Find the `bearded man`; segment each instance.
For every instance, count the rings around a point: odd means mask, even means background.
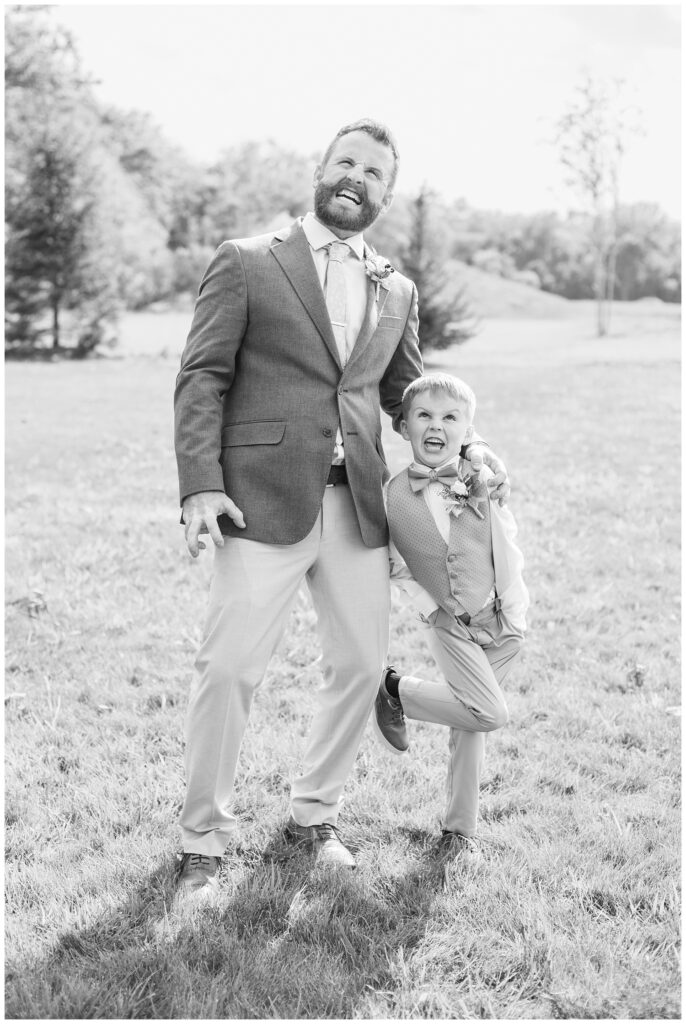
[[[389,573],[382,485],[388,476],[381,439],[380,405],[399,427],[403,389],[421,373],[416,287],[367,247],[362,234],[391,204],[398,167],[398,149],[387,127],[367,119],[341,128],[314,172],[314,210],[285,231],[221,244],[203,279],[175,390],[176,447],[187,547],[194,558],[204,546],[198,535],[207,532],[216,546],[204,640],[198,653],[186,727],[186,797],[180,818],[184,844],[178,881],[184,890],[216,889],[219,864],[236,824],[232,803],[235,769],[253,698],[284,630],[296,592],[305,579],[317,616],[324,675],[299,777],[292,782],[288,834],[297,851],[315,853],[320,864],[354,867],[356,862],[336,831],[340,802],[383,673],[388,645]],[[508,489],[504,467],[486,451],[501,499]]]

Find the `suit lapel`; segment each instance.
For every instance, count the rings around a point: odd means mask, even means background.
[[[339,368],[341,364],[335,339],[331,327],[329,315],[322,289],[320,285],[308,241],[298,221],[295,226],[286,234],[275,234],[276,241],[271,250],[289,280]]]
[[[359,357],[370,342],[377,328],[380,317],[389,294],[389,289],[382,284],[378,288],[378,300],[376,285],[370,280],[368,285],[366,310],[364,319],[350,357],[350,361]]]

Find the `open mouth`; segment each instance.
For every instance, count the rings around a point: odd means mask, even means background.
[[[336,197],[349,202],[357,206],[362,205],[362,199],[358,194],[350,189],[346,188],[336,192]]]
[[[445,446],[445,442],[441,439],[437,437],[430,437],[425,439],[423,443],[425,448],[429,451],[436,452],[440,452]]]

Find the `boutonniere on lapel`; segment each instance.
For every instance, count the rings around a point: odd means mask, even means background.
[[[365,274],[375,283],[376,299],[378,302],[379,290],[381,285],[388,291],[389,286],[383,282],[394,272],[394,268],[386,258],[378,254],[372,253],[368,253],[364,259]]]
[[[459,478],[450,485],[444,485],[440,493],[441,498],[445,499],[447,512],[457,518],[466,508],[470,508],[479,519],[484,519],[484,515],[478,508],[479,504],[484,500],[478,474],[474,474],[466,479]]]

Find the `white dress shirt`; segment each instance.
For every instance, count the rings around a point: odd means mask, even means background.
[[[436,523],[438,529],[445,542],[449,544],[450,528],[450,515],[449,510],[452,503],[440,496],[446,485],[436,480],[430,482],[423,490],[423,496]],[[456,456],[436,467],[436,472],[440,473],[442,469],[449,465],[459,465],[460,457]],[[411,465],[415,465],[414,461]]]
[[[325,291],[326,275],[328,267],[328,253],[325,247],[332,242],[345,242],[350,248],[351,256],[342,263],[346,280],[346,339],[348,351],[352,351],[363,323],[367,304],[369,280],[364,268],[364,242],[362,232],[341,240],[327,227],[317,220],[310,211],[303,219],[302,227],[309,244],[321,287]]]
[[[364,320],[367,304],[369,280],[364,267],[364,240],[361,232],[341,240],[327,227],[316,219],[313,213],[308,212],[302,221],[302,227],[310,246],[310,250],[322,290],[325,291],[326,277],[328,266],[328,253],[326,247],[331,242],[345,242],[350,248],[350,257],[344,260],[343,266],[346,282],[346,340],[348,351],[352,352]],[[337,430],[336,443],[332,464],[341,464],[344,460],[344,448],[340,423]]]

